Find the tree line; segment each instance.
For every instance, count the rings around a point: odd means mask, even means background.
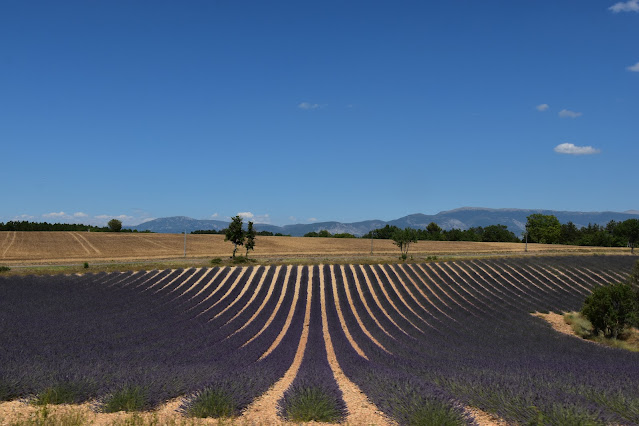
[[[0,222],[0,231],[61,231],[106,232],[139,232],[136,230],[122,228],[122,222],[116,219],[111,219],[107,226],[102,227],[91,225],[80,224],[58,223],[19,221],[9,221],[5,223]],[[138,231],[141,232],[148,233],[152,231]]]

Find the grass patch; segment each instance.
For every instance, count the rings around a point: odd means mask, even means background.
[[[218,257],[211,259],[210,262],[211,265],[218,265],[222,264],[222,259]]]
[[[91,423],[84,412],[80,410],[73,410],[61,412],[55,412],[46,404],[41,406],[27,418],[18,418],[7,424],[14,426],[51,426],[55,425],[66,426],[82,426]]]
[[[187,415],[194,417],[205,418],[211,417],[214,418],[228,418],[237,416],[235,405],[232,397],[224,391],[217,389],[210,388],[202,391],[189,403],[185,411]]]
[[[452,406],[441,401],[431,400],[425,400],[419,397],[419,400],[415,400],[410,404],[404,405],[400,410],[402,413],[401,418],[405,420],[407,425],[416,426],[428,426],[432,425],[445,426],[460,426],[468,424],[464,414]]]
[[[70,404],[78,401],[80,395],[76,386],[71,383],[63,383],[48,388],[37,394],[32,403],[35,405],[44,406],[50,404],[56,405],[61,404]]]
[[[139,386],[127,386],[113,393],[104,400],[102,406],[102,412],[111,413],[122,411],[130,412],[133,411],[142,411],[147,405],[147,390]]]
[[[627,328],[619,335],[617,339],[613,338],[606,338],[602,333],[594,334],[594,328],[590,321],[578,312],[569,312],[564,315],[564,320],[566,324],[570,325],[575,335],[587,340],[602,344],[610,347],[622,349],[634,352],[639,352],[639,331],[634,328]]]
[[[342,414],[338,407],[335,406],[334,402],[322,389],[315,387],[307,387],[298,389],[290,398],[286,410],[285,415],[288,420],[296,422],[308,422],[312,421],[334,423],[342,419]]]

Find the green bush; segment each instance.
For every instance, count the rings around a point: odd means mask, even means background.
[[[581,312],[591,323],[593,327],[593,331],[595,335],[602,331],[605,337],[611,337],[616,339],[625,327],[636,324],[639,318],[638,311],[638,306],[635,292],[629,284],[622,283],[618,283],[596,288],[591,295],[587,297],[582,308]]]
[[[198,394],[191,402],[186,410],[187,414],[193,417],[206,418],[210,417],[215,418],[224,418],[233,417],[237,414],[235,409],[235,405],[231,396],[222,390],[209,388]]]
[[[83,268],[88,269],[89,267],[89,266],[88,262],[84,262],[83,267]]]
[[[222,263],[222,259],[218,257],[216,258],[214,258],[210,260],[211,265],[218,265]]]
[[[147,404],[147,390],[139,386],[126,386],[113,393],[104,400],[102,410],[107,413],[112,413],[120,411],[140,411],[144,409]]]
[[[312,421],[334,423],[338,422],[341,418],[342,414],[331,398],[320,388],[316,387],[306,387],[298,390],[291,398],[285,414],[287,419],[294,422],[308,422]]]
[[[7,266],[0,266],[0,273],[3,272],[7,272],[11,270],[11,268]]]
[[[79,396],[78,394],[79,388],[72,383],[60,383],[60,384],[50,387],[37,394],[33,402],[36,405],[44,405],[51,404],[55,405],[62,404],[70,404],[78,401]]]

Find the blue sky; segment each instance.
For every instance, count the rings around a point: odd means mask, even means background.
[[[103,224],[114,216],[131,225],[153,218],[180,215],[201,219],[225,219],[241,212],[254,221],[278,225],[333,220],[348,222],[370,219],[390,220],[416,212],[431,214],[464,206],[523,208],[586,211],[639,209],[636,166],[639,155],[639,0],[435,1],[138,1],[7,1],[0,2],[0,178],[3,183],[0,221],[20,219]]]

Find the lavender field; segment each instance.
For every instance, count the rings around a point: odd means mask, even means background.
[[[430,409],[446,413],[459,424],[473,424],[472,406],[514,424],[639,424],[639,354],[600,346],[558,333],[531,312],[561,312],[577,310],[594,287],[626,279],[635,259],[629,256],[576,256],[472,260],[421,264],[230,267],[64,276],[0,277],[0,400],[8,401],[42,394],[49,389],[68,389],[74,403],[93,401],[98,409],[122,389],[139,389],[144,409],[152,409],[175,397],[184,397],[181,409],[187,413],[204,393],[213,391],[225,396],[232,408],[228,415],[241,416],[252,408],[256,400],[269,393],[274,396],[272,410],[281,419],[289,418],[299,396],[316,389],[334,409],[336,421],[354,423],[359,409],[346,385],[359,390],[392,422],[417,425]]]

